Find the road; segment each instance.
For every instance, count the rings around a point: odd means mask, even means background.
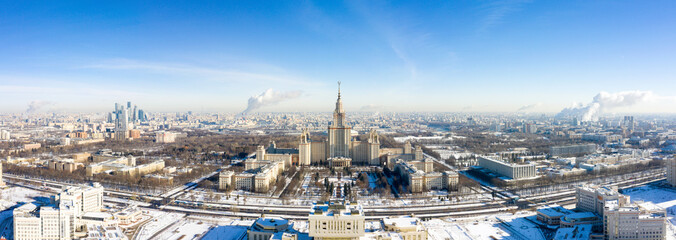
[[[389,216],[414,214],[419,217],[424,218],[449,217],[461,217],[490,214],[515,210],[521,208],[530,208],[554,203],[562,205],[574,203],[574,190],[567,189],[562,191],[546,193],[546,195],[525,197],[514,203],[506,199],[500,199],[495,201],[485,202],[477,201],[473,202],[441,204],[432,206],[428,205],[402,205],[388,207],[368,206],[364,208],[364,213],[367,219],[377,219]],[[231,204],[212,202],[180,200],[171,200],[161,205],[158,200],[166,201],[166,198],[148,196],[147,200],[156,201],[153,205],[148,203],[147,207],[156,209],[194,214],[212,215],[234,217],[255,218],[263,214],[273,216],[285,217],[291,219],[307,219],[310,210],[310,206],[286,205],[270,206],[251,204]],[[658,174],[651,175],[640,178],[630,179],[609,184],[623,188],[629,186],[635,186],[664,179],[665,172]],[[115,204],[121,204],[116,198],[129,199],[137,194],[106,190],[106,194],[117,198],[107,197],[104,201]],[[22,178],[10,175],[5,177],[10,180],[20,180],[41,186],[45,181]],[[166,197],[178,196],[188,191],[190,186],[166,195]],[[207,176],[195,180],[190,183],[197,184]],[[60,183],[49,182],[50,188]],[[60,184],[61,186],[70,184]]]

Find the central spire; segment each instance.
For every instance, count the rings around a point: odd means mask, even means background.
[[[341,93],[340,89],[341,81],[338,81],[338,97],[337,99],[335,113],[344,113],[344,111],[341,98]]]

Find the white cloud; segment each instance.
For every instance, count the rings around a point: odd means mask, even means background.
[[[277,67],[278,71],[272,72],[266,72],[246,71],[231,69],[226,70],[213,68],[201,67],[183,64],[149,62],[126,59],[112,59],[101,63],[83,66],[82,68],[112,70],[139,70],[162,74],[177,74],[195,77],[200,77],[208,80],[232,82],[264,82],[269,83],[271,82],[285,84],[311,84],[312,82],[291,75]]]

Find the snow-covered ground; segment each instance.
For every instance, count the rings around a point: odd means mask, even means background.
[[[207,232],[208,232],[213,225],[209,223],[200,220],[190,219],[183,219],[180,221],[156,236],[157,239],[175,240],[182,239],[194,239],[205,234]]]
[[[28,203],[33,202],[38,200],[43,201],[48,201],[48,197],[52,194],[45,193],[27,188],[14,186],[15,187],[10,187],[0,190],[0,211],[2,211],[0,214],[0,236],[5,237],[11,239],[12,235],[12,210],[8,208],[21,206],[21,203]]]
[[[161,211],[151,210],[147,213],[154,218],[140,228],[141,229],[138,234],[136,238],[140,240],[146,239],[150,239],[154,235],[159,233],[171,225],[176,223],[183,218],[186,214],[178,213],[163,212]]]
[[[0,209],[3,210],[16,205],[16,204],[21,202],[24,203],[34,202],[36,197],[43,197],[47,198],[52,195],[49,194],[30,189],[22,187],[10,187],[0,191]]]
[[[429,239],[434,240],[458,239],[459,240],[482,239],[489,239],[493,238],[500,239],[532,239],[536,240],[544,238],[537,226],[526,219],[534,216],[535,212],[522,212],[515,214],[501,214],[494,216],[489,216],[458,219],[448,219],[444,220],[438,219],[433,219],[424,223],[428,230]]]

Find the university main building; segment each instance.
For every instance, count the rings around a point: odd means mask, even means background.
[[[339,87],[335,109],[333,113],[333,120],[328,127],[328,137],[326,142],[310,142],[309,136],[309,132],[305,129],[301,135],[298,152],[299,158],[298,164],[303,165],[320,164],[325,162],[332,167],[349,167],[353,162],[360,165],[380,165],[380,144],[378,136],[374,129],[370,130],[367,141],[354,141],[351,136],[352,128],[347,125],[345,112],[343,106]]]
[[[443,173],[434,173],[433,168],[433,163],[431,159],[424,159],[422,149],[418,146],[413,153],[411,144],[407,142],[403,148],[380,148],[380,139],[375,129],[371,129],[365,141],[355,141],[352,137],[352,128],[347,124],[345,111],[343,107],[339,81],[338,96],[333,114],[333,121],[329,123],[327,141],[321,142],[311,142],[309,131],[305,130],[301,133],[298,148],[277,148],[273,141],[267,149],[259,145],[254,158],[250,158],[245,161],[245,171],[240,173],[224,171],[219,174],[219,189],[226,189],[231,186],[237,189],[259,192],[268,192],[280,173],[292,165],[304,166],[315,165],[325,165],[335,168],[349,167],[353,164],[379,166],[386,164],[404,177],[412,187],[412,192],[420,192],[430,189],[448,189],[450,185],[457,183],[457,174]]]

